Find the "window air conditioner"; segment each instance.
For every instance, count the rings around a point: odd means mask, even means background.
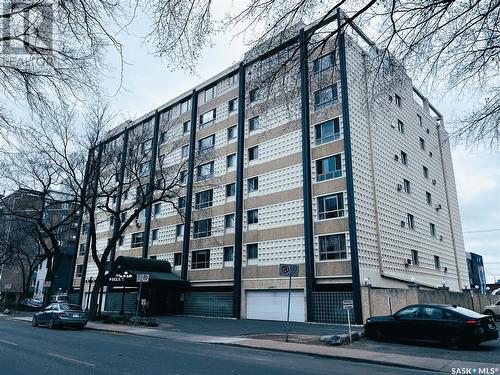
[[[405,263],[404,264],[406,268],[410,266],[412,263],[411,259],[406,259]]]
[[[404,220],[401,220],[401,227],[405,227],[406,223]]]
[[[432,181],[433,186],[434,184],[435,186],[437,182],[434,178]]]
[[[442,209],[442,205],[440,204],[436,204],[435,207],[436,211],[440,211],[438,210]]]
[[[403,186],[401,185],[403,184],[397,184],[397,189],[398,191],[402,191]]]
[[[398,154],[394,155],[394,160],[397,161],[399,160],[399,156],[397,155]]]

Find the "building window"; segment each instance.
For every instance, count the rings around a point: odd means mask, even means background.
[[[414,218],[414,216],[413,215],[408,213],[407,216],[407,222],[408,228],[413,229],[415,229]]]
[[[229,85],[233,85],[237,83],[238,83],[238,74],[233,74],[235,75],[230,76],[228,80],[229,81]]]
[[[249,95],[250,103],[253,103],[260,99],[259,90],[258,88],[257,88],[249,91]]]
[[[180,266],[182,262],[182,253],[180,252],[176,252],[178,253],[174,253],[174,266]]]
[[[247,186],[248,192],[258,191],[258,176],[255,177],[249,178],[247,181]]]
[[[228,112],[230,113],[238,110],[238,99],[236,98],[234,99],[229,101],[228,104]]]
[[[124,242],[124,236],[122,236],[124,235],[120,236],[118,242],[118,246],[123,246]]]
[[[398,131],[403,134],[404,134],[405,130],[404,127],[404,123],[400,120],[398,120]]]
[[[161,211],[161,203],[156,203],[154,206],[154,216],[156,216],[160,215]]]
[[[431,236],[435,237],[436,235],[436,231],[435,224],[431,223],[430,224],[430,232]]]
[[[153,241],[157,241],[158,239],[159,229],[154,229],[152,232],[152,239]]]
[[[422,118],[418,113],[417,115],[417,122],[419,126],[422,126]]]
[[[413,265],[417,265],[419,264],[419,260],[418,251],[414,250],[411,250],[411,257],[412,263]]]
[[[178,206],[179,210],[181,210],[185,209],[186,205],[186,198],[185,196],[183,197],[179,197],[178,200]]]
[[[193,233],[194,238],[200,238],[207,237],[211,236],[211,233],[212,219],[202,219],[204,220],[195,221],[194,224],[194,235]]]
[[[131,247],[134,248],[142,247],[143,245],[143,232],[139,232],[141,233],[134,233],[132,234]]]
[[[184,224],[177,224],[176,227],[176,235],[177,237],[185,235],[184,234]]]
[[[83,264],[79,264],[81,265],[77,265],[76,272],[75,278],[76,277],[81,277],[83,272]]]
[[[207,179],[213,177],[214,169],[214,161],[207,163],[197,167],[197,178],[198,180],[202,180]]]
[[[180,112],[181,114],[185,113],[189,111],[191,107],[191,99],[189,99],[187,100],[182,102],[180,106]]]
[[[335,62],[334,58],[334,54],[333,52],[319,57],[313,61],[313,74],[317,74],[324,71],[329,69],[334,66]]]
[[[142,152],[145,153],[151,150],[152,144],[152,139],[151,139],[144,141],[142,144]]]
[[[434,257],[434,261],[435,269],[439,270],[440,268],[440,257],[435,255]]]
[[[249,131],[251,132],[257,129],[259,129],[260,125],[259,118],[259,116],[252,117],[254,118],[249,119]]]
[[[86,245],[84,244],[80,244],[79,249],[79,255],[81,256],[85,255]]]
[[[402,164],[407,165],[408,165],[408,161],[407,154],[405,152],[401,151],[401,160]]]
[[[425,141],[424,139],[420,137],[419,140],[420,148],[423,150],[425,150]]]
[[[227,168],[231,168],[236,166],[236,154],[230,154],[232,155],[227,155],[226,160]]]
[[[230,197],[235,196],[236,193],[235,188],[235,183],[231,183],[226,185],[226,197]]]
[[[211,100],[216,97],[217,93],[217,89],[216,85],[213,86],[205,90],[205,102]]]
[[[211,110],[206,112],[201,115],[200,116],[200,128],[204,128],[209,126],[213,124],[216,118],[216,110],[215,108]]]
[[[317,182],[318,182],[342,176],[342,170],[341,155],[339,154],[324,159],[316,160],[316,168]]]
[[[223,261],[226,262],[230,262],[234,260],[234,247],[232,246],[227,246],[229,247],[224,247],[223,254]]]
[[[192,251],[192,259],[191,268],[194,269],[205,269],[210,267],[210,250],[200,250],[196,251]]]
[[[249,225],[252,224],[257,224],[258,222],[258,209],[255,209],[247,211],[247,220]]]
[[[409,193],[411,193],[411,190],[410,181],[405,179],[403,181],[403,186],[404,192]]]
[[[258,244],[256,243],[252,244],[247,244],[247,259],[258,259]]]
[[[182,170],[180,173],[179,179],[181,184],[186,184],[187,182],[188,175],[187,170]]]
[[[148,173],[150,170],[150,161],[149,161],[142,163],[140,166],[140,175],[144,175]]]
[[[225,215],[225,228],[234,228],[235,226],[235,215],[234,213],[232,214]]]
[[[213,189],[208,190],[196,193],[195,198],[195,208],[198,209],[204,208],[212,206],[213,196]]]
[[[428,168],[425,166],[423,166],[423,174],[425,178],[428,178],[429,176]]]
[[[183,123],[183,134],[185,134],[189,132],[190,130],[190,120],[189,120]]]
[[[432,196],[430,192],[426,192],[426,198],[427,204],[432,205]]]
[[[250,161],[258,159],[258,146],[254,146],[248,149],[248,157],[249,161]]]
[[[319,90],[314,93],[314,104],[316,109],[334,103],[338,101],[338,97],[337,84],[335,84],[330,86],[323,89]]]
[[[343,193],[336,194],[320,197],[317,198],[318,206],[318,216],[319,220],[341,217],[345,216],[344,215],[344,202]]]
[[[333,235],[319,236],[319,248],[320,260],[328,260],[347,259],[346,238],[345,234],[335,234]]]
[[[401,102],[401,97],[399,95],[395,94],[395,104],[399,107],[401,107],[402,101]]]
[[[188,157],[189,151],[189,145],[184,145],[183,147],[182,145],[181,152],[181,157],[184,158]]]
[[[236,138],[237,134],[237,126],[235,125],[230,127],[227,130],[227,139],[228,141]]]
[[[198,141],[198,153],[201,154],[209,151],[214,148],[215,142],[215,135],[213,134]]]
[[[340,129],[339,118],[335,118],[335,119],[324,122],[315,126],[315,145],[319,145],[330,142],[336,140],[340,139]]]

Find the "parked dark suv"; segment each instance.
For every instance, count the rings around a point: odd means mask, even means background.
[[[494,321],[490,316],[479,314],[473,311],[454,305],[412,305],[403,308],[393,315],[370,317],[365,324],[365,333],[367,337],[382,340],[435,341],[451,346],[475,346],[485,341],[498,339],[499,334]]]

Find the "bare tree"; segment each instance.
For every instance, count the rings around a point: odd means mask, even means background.
[[[245,35],[253,47],[286,41],[286,30],[292,30],[298,23],[329,19],[341,6],[347,15],[341,26],[348,26],[358,21],[369,30],[376,30],[372,36],[377,44],[381,55],[396,56],[415,77],[426,84],[428,89],[439,88],[459,97],[464,92],[476,94],[477,100],[472,110],[452,125],[457,128],[450,134],[457,141],[464,141],[467,145],[487,144],[494,148],[499,146],[499,126],[500,88],[498,71],[500,67],[500,5],[497,0],[454,1],[429,0],[425,1],[407,0],[334,0],[330,1],[308,0],[285,1],[279,0],[251,0],[239,6],[237,11],[218,18],[214,16],[214,3],[209,0],[190,1],[186,0],[170,1],[148,0],[154,22],[150,37],[157,53],[173,66],[193,71],[199,59],[200,48],[210,44],[213,33],[230,31]],[[318,28],[317,32],[325,44],[337,34],[338,29],[327,31]]]

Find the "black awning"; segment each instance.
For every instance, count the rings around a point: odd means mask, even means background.
[[[136,276],[139,274],[145,274],[149,275],[149,282],[167,285],[181,286],[188,283],[187,281],[172,273],[172,268],[169,261],[119,256],[116,259],[111,270],[107,276],[107,285],[120,286],[124,285],[129,286],[133,286],[137,285]]]

